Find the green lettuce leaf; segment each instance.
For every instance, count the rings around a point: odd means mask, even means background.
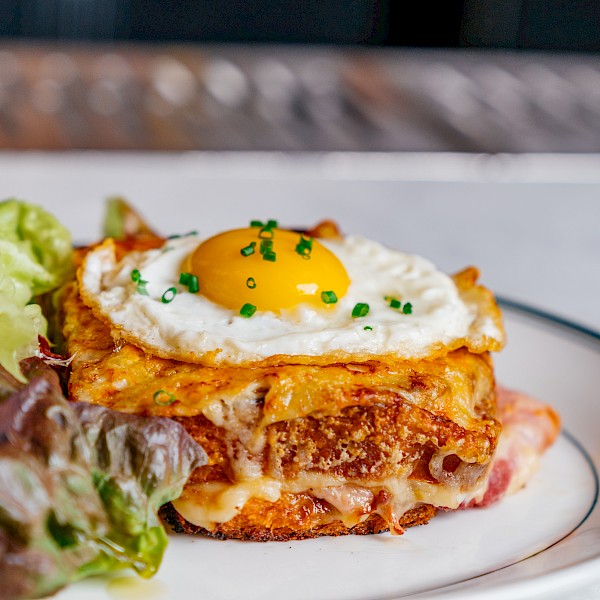
[[[24,381],[19,369],[19,360],[35,353],[38,335],[46,335],[47,324],[39,309],[29,304],[34,296],[46,293],[62,284],[72,271],[72,250],[70,233],[54,217],[40,207],[16,200],[0,201],[0,329],[1,333],[0,364],[19,380]]]
[[[0,567],[1,597],[7,600],[42,597],[56,591],[68,583],[90,575],[131,567],[144,576],[150,576],[158,569],[168,538],[156,515],[160,505],[177,497],[191,471],[206,462],[206,455],[180,425],[170,420],[127,415],[97,406],[67,402],[62,395],[56,374],[40,360],[35,358],[24,361],[24,370],[29,380],[25,386],[0,368]]]

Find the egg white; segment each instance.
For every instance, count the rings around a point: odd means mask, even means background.
[[[278,313],[259,310],[250,318],[214,303],[200,294],[193,294],[177,282],[185,261],[203,239],[192,235],[166,242],[162,249],[128,253],[120,262],[116,260],[113,246],[107,242],[87,254],[80,276],[82,296],[100,317],[110,323],[116,335],[134,343],[159,356],[204,364],[236,364],[257,362],[278,355],[299,356],[351,355],[366,358],[392,354],[401,359],[427,357],[435,348],[448,347],[474,333],[502,341],[503,333],[492,321],[481,319],[477,307],[463,300],[453,280],[425,259],[393,250],[360,236],[349,236],[340,241],[321,241],[345,266],[351,281],[347,294],[332,307],[321,308],[306,304]],[[394,296],[412,304],[412,314],[406,314],[389,306],[384,296]],[[130,275],[137,268],[146,282],[147,296],[139,293]],[[369,303],[370,311],[366,317],[352,318],[352,310],[357,303]],[[162,294],[172,286],[179,291],[173,301],[166,304],[161,301]]]

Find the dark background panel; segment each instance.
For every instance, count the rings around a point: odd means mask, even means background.
[[[380,44],[385,42],[388,22],[388,9],[386,1],[361,0],[304,0],[300,1],[264,0],[249,2],[245,0],[202,0],[130,0],[128,37],[135,39],[152,40],[185,40],[239,42],[266,42],[371,43]]]
[[[527,0],[523,5],[519,31],[519,46],[524,48],[533,47],[541,49],[554,49],[559,50],[565,48],[579,50],[600,50],[600,0]]]
[[[416,2],[395,0],[0,0],[0,36],[64,39],[224,42],[273,42],[428,47],[454,47],[458,46],[600,51],[600,0],[420,0]]]

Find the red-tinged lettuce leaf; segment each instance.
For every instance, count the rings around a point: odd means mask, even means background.
[[[23,371],[29,380],[25,386],[0,369],[0,567],[1,597],[6,599],[29,598],[47,595],[84,576],[131,567],[147,577],[157,570],[166,545],[166,536],[156,516],[160,504],[176,498],[192,470],[206,461],[206,454],[178,424],[169,420],[131,416],[88,405],[68,403],[63,397],[55,373],[38,359],[23,360]]]
[[[34,376],[28,385],[21,385],[0,403],[0,578],[3,598],[35,597],[51,593],[72,579],[79,566],[93,560],[98,553],[96,540],[109,533],[110,523],[90,474],[92,453],[83,435],[75,413],[62,397],[57,383],[52,377]]]
[[[106,560],[124,561],[127,567],[131,565],[143,576],[153,576],[159,565],[167,542],[166,533],[157,516],[159,507],[180,495],[189,475],[196,467],[206,463],[206,454],[178,424],[166,418],[143,417],[121,413],[87,403],[74,403],[74,408],[93,454],[93,474],[94,482],[109,516],[111,528],[108,538],[114,552],[100,558],[100,571],[105,571]],[[98,563],[89,563],[82,568],[86,573],[95,571]]]

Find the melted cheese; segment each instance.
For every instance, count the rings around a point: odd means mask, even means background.
[[[210,531],[217,524],[229,521],[241,512],[246,502],[253,497],[275,502],[285,493],[308,493],[316,497],[324,499],[334,507],[337,516],[348,528],[364,520],[373,512],[381,514],[390,524],[393,531],[393,525],[404,513],[420,504],[429,504],[441,508],[456,509],[463,503],[480,498],[485,488],[485,481],[466,491],[428,482],[412,480],[406,475],[377,482],[355,484],[341,483],[330,476],[306,473],[296,481],[279,481],[266,477],[260,477],[253,480],[230,484],[211,482],[186,486],[183,495],[172,503],[175,508],[187,521]],[[383,508],[377,507],[372,511],[365,511],[365,490],[376,492],[383,489],[389,493],[390,499]]]
[[[191,523],[210,529],[216,523],[223,523],[232,519],[241,511],[248,500],[253,497],[274,502],[278,500],[281,494],[282,484],[272,479],[263,477],[233,485],[215,482],[211,482],[195,486],[173,503],[176,509]]]

